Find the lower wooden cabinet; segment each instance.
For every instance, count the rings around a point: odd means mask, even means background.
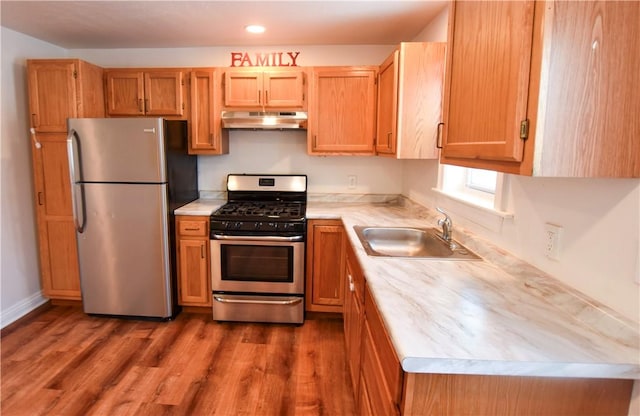
[[[345,257],[344,253],[345,233],[341,220],[309,220],[307,224],[306,289],[305,299],[307,311],[320,312],[336,312],[341,313],[343,309],[344,289],[344,279]]]
[[[350,244],[345,244],[346,248],[346,261],[345,294],[343,316],[345,339],[346,354],[355,397],[359,397],[361,360],[362,331],[364,320],[364,277],[361,270],[352,248]]]
[[[403,371],[382,318],[351,246],[346,243],[346,297],[343,317],[344,321],[347,364],[351,373],[358,415],[390,415],[417,416],[432,415],[447,416],[470,415],[565,415],[569,416],[588,415],[614,415],[627,416],[629,409],[634,380],[545,377],[450,374],[408,373]],[[359,300],[359,293],[363,293],[363,298]]]
[[[367,390],[359,397],[368,397],[369,402],[368,406],[380,415],[399,415],[402,394],[403,372],[390,339],[385,328],[384,324],[369,290],[365,284],[365,298],[364,303],[365,315],[362,339],[361,373],[365,384],[359,388]]]
[[[178,278],[178,301],[181,306],[212,306],[209,257],[209,216],[176,216],[176,243]]]

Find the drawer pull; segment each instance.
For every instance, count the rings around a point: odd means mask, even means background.
[[[201,229],[199,228],[184,228],[185,231],[198,231]]]

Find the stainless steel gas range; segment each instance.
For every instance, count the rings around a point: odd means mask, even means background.
[[[306,175],[268,175],[230,174],[227,178],[228,202],[211,215],[210,223],[211,269],[213,299],[213,320],[224,321],[302,323],[304,319],[304,291],[307,179]]]

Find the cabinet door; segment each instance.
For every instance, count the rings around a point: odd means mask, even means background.
[[[115,116],[135,116],[144,115],[144,79],[143,72],[119,71],[107,71],[105,78],[106,82],[107,110],[108,115]]]
[[[365,286],[364,302],[365,316],[362,341],[362,357],[361,370],[368,389],[368,394],[372,409],[380,409],[380,414],[391,415],[398,414],[402,395],[403,372],[381,316],[368,288]]]
[[[190,153],[199,154],[219,154],[228,153],[228,131],[221,128],[220,119],[220,110],[216,100],[217,95],[216,74],[214,70],[200,70],[191,72],[191,106]]]
[[[444,86],[444,66],[446,47],[446,42],[403,42],[400,46],[398,61],[398,80],[396,113],[397,117],[395,134],[396,138],[396,157],[400,159],[438,159],[439,155],[438,147],[438,127],[442,120],[442,98]]]
[[[346,244],[346,264],[345,295],[343,319],[344,325],[346,353],[355,397],[359,397],[361,358],[361,348],[362,330],[364,318],[362,299],[358,293],[358,287],[360,284],[360,280],[364,280],[358,264],[352,251],[350,244]]]
[[[265,93],[264,98],[265,106],[270,107],[302,108],[305,102],[304,85],[304,72],[301,70],[291,71],[293,70],[283,71],[272,70],[264,73],[263,76],[264,89]]]
[[[179,279],[179,301],[181,305],[204,306],[211,306],[210,280],[207,261],[208,245],[208,240],[202,239],[181,239],[178,241],[180,262]]]
[[[367,385],[363,375],[360,375],[360,391],[357,397],[358,404],[357,405],[361,416],[376,416],[380,413],[373,410],[370,398]]]
[[[78,117],[77,106],[78,101],[76,84],[77,74],[77,64],[68,60],[54,61],[41,60],[37,61],[29,60],[27,64],[29,95],[29,102],[31,113],[31,125],[38,132],[67,132],[67,117]]]
[[[183,89],[183,75],[181,71],[150,71],[144,73],[145,114],[149,116],[162,116],[167,115],[182,116],[184,112]]]
[[[208,236],[209,226],[208,217],[194,216],[176,216],[176,230],[178,277],[178,295],[180,304],[186,306],[211,306],[211,289],[209,269],[209,243]]]
[[[241,70],[228,70],[225,74],[225,90],[224,101],[225,107],[259,107],[263,105],[263,79],[262,72]]]
[[[376,140],[376,152],[384,154],[395,154],[396,150],[397,97],[398,97],[397,83],[398,77],[398,59],[399,51],[394,51],[385,61],[380,67],[378,77],[377,125]]]
[[[66,139],[66,134],[38,134],[37,139],[41,145],[39,149],[32,145],[37,212],[40,252],[41,274],[44,295],[51,298],[79,300],[81,296],[80,289],[76,235],[72,213]]]
[[[307,264],[306,305],[308,311],[331,312],[342,312],[342,308],[344,296],[344,273],[345,267],[344,244],[344,230],[341,222],[334,220],[311,220],[308,225],[307,252]]]
[[[519,162],[523,157],[524,141],[521,137],[521,125],[527,118],[527,107],[533,27],[534,1],[502,2],[481,2],[461,1],[452,3],[449,30],[449,44],[444,105],[445,121],[443,133],[443,156],[448,158],[473,159]]]
[[[313,73],[309,107],[308,150],[310,154],[353,154],[370,155],[374,153],[374,145],[376,117],[376,89],[375,84],[376,68],[363,68],[359,69],[347,67],[334,68],[330,67],[314,68]]]

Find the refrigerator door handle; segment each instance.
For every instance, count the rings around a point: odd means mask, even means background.
[[[85,214],[84,199],[82,191],[83,189],[78,177],[76,169],[80,168],[79,163],[80,162],[77,149],[79,144],[79,140],[77,132],[73,129],[70,129],[67,138],[67,147],[71,188],[72,209],[75,228],[78,233],[83,233],[85,224]],[[83,205],[78,210],[78,202],[79,202]],[[79,195],[75,190],[79,187]]]

